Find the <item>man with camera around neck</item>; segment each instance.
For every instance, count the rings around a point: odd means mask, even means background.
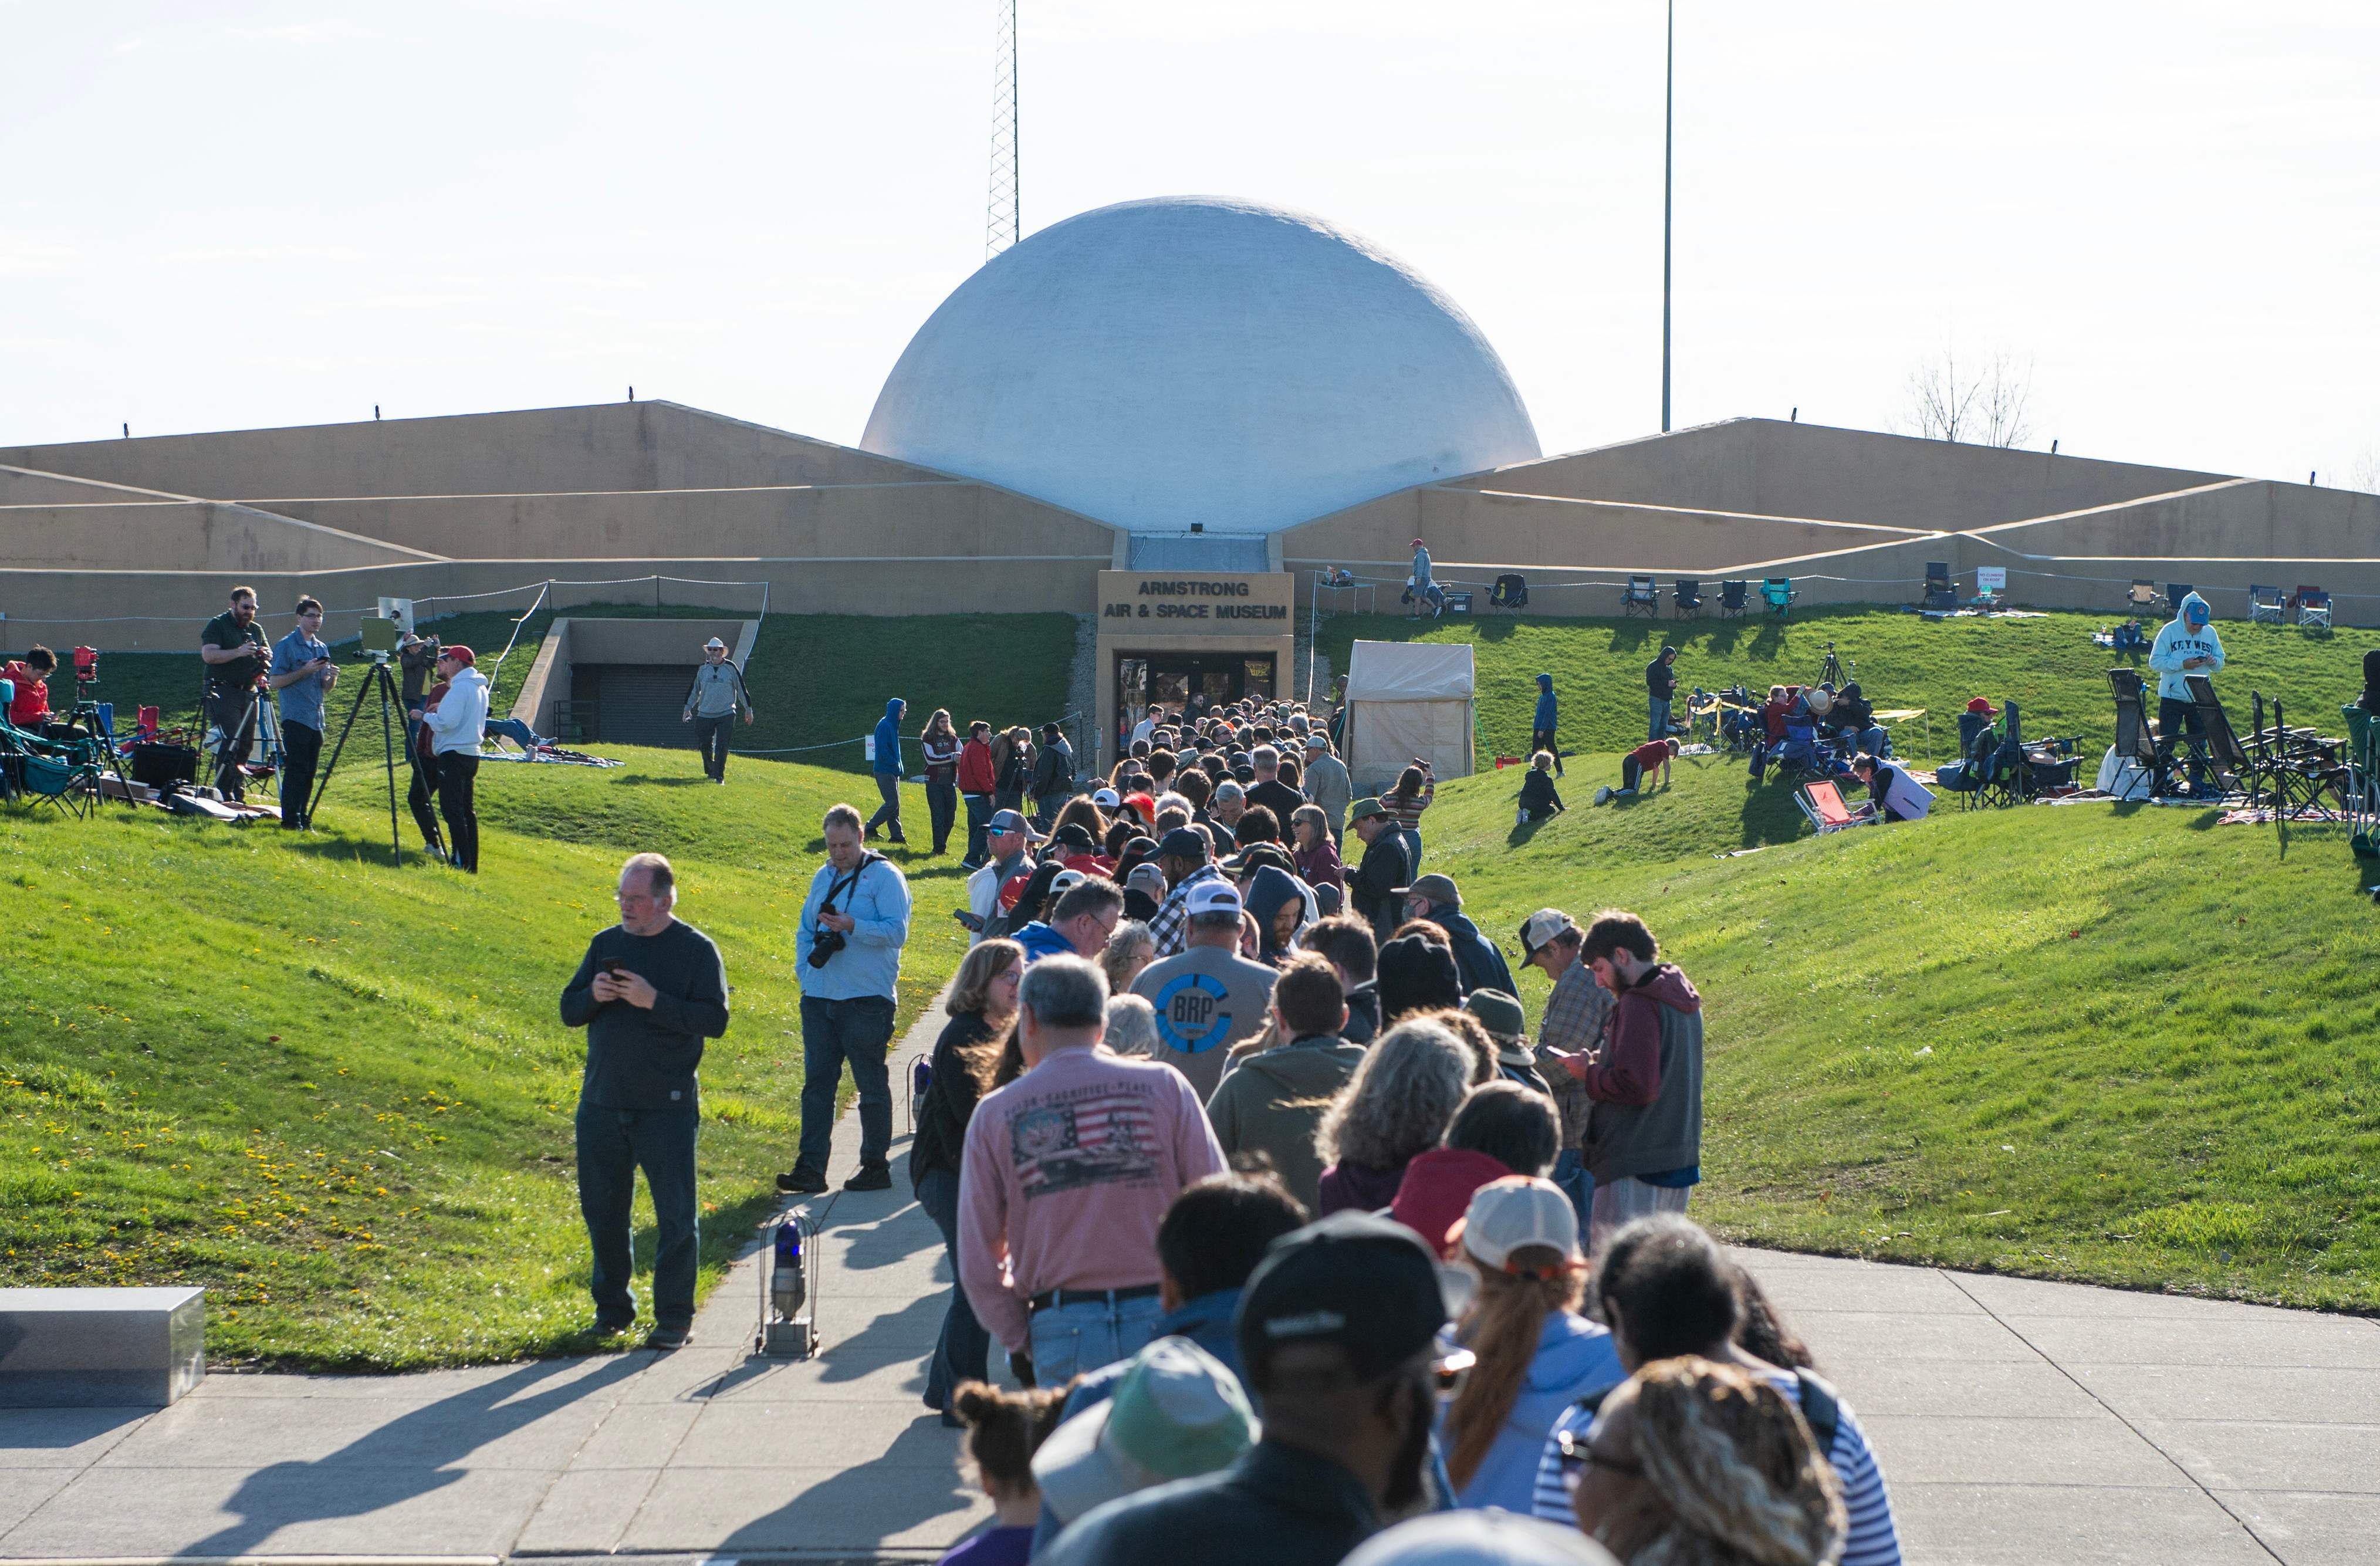
[[[892,863],[865,847],[863,819],[849,804],[836,804],[823,817],[828,862],[815,873],[801,915],[796,939],[805,1068],[799,1149],[794,1168],[777,1177],[778,1190],[797,1196],[826,1192],[836,1092],[846,1063],[857,1089],[861,1132],[860,1168],[844,1188],[854,1191],[889,1190],[892,1098],[888,1067],[901,952],[908,934],[912,904],[905,877]]]
[[[271,651],[263,629],[256,623],[257,599],[253,589],[245,585],[233,588],[228,609],[210,621],[202,632],[200,654],[205,667],[204,716],[220,734],[215,786],[225,800],[241,799],[245,774],[241,771],[255,742],[259,720],[258,679],[267,667]]]
[[[688,1341],[694,1313],[698,1237],[695,1152],[698,1117],[698,1069],[708,1039],[722,1036],[728,1024],[727,991],[719,951],[704,934],[674,918],[674,876],[667,858],[647,852],[627,860],[615,889],[620,923],[597,934],[560,1001],[563,1024],[588,1029],[588,1050],[576,1124],[579,1195],[594,1262],[589,1279],[599,1336],[625,1330],[633,1322],[631,1219],[635,1171],[642,1166],[655,1212],[657,1235],[649,1348],[674,1350]]]

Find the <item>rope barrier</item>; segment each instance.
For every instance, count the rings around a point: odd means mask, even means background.
[[[464,602],[507,596],[536,589],[541,598],[553,588],[563,586],[616,586],[644,583],[759,588],[762,593],[761,615],[765,617],[771,583],[765,579],[735,581],[649,575],[633,577],[576,581],[549,578],[477,593],[423,595],[416,602],[435,605]],[[191,615],[152,616],[37,616],[10,613],[6,623],[38,625],[89,625],[138,624],[187,625],[206,616]],[[377,600],[370,605],[327,608],[326,615],[370,614],[378,613]],[[294,612],[260,612],[257,619],[266,621],[290,620],[294,623]]]
[[[1524,572],[1531,592],[1571,588],[1625,588],[1629,577],[1657,577],[1664,574],[1612,569],[1609,580],[1594,576],[1548,581]],[[1922,589],[1923,577],[1859,577],[1820,573],[1799,573],[1777,578],[1795,582],[1821,582],[1866,586],[1890,586]],[[2130,587],[2136,578],[2098,577],[2062,571],[2032,570],[2009,565],[2009,574],[2047,580],[2082,582]],[[1402,591],[1408,584],[1405,578],[1356,577],[1347,586],[1389,587]],[[1492,582],[1434,576],[1437,586],[1492,590]],[[2192,583],[2196,591],[2249,592],[2255,584]],[[2332,592],[2331,599],[2380,601],[2380,593]],[[2056,557],[2025,554],[1993,542],[1990,546],[2024,560],[2043,560]],[[1754,584],[1765,578],[1695,577],[1691,578],[1706,585],[1726,579],[1742,579]]]
[[[807,753],[851,745],[863,744],[874,736],[868,734],[800,747],[762,749],[730,749],[731,756],[759,757]],[[1054,722],[1062,727],[1085,716],[1078,709],[1064,714]],[[1035,723],[1028,725],[1038,731],[1041,725]]]

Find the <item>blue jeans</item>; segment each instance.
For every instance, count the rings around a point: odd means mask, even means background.
[[[1648,698],[1648,740],[1668,737],[1670,721],[1671,700],[1659,698]]]
[[[1568,1196],[1577,1212],[1582,1244],[1589,1226],[1595,1181],[1585,1164],[1583,1148],[1573,1147],[1561,1149],[1549,1178]]]
[[[1029,1343],[1037,1386],[1060,1387],[1080,1372],[1093,1370],[1132,1355],[1146,1345],[1163,1309],[1157,1294],[1118,1301],[1094,1300],[1052,1306],[1032,1314],[1029,1328]]]
[[[577,1111],[576,1131],[579,1197],[593,1256],[589,1287],[600,1322],[623,1326],[635,1318],[631,1219],[635,1172],[642,1167],[656,1214],[657,1243],[651,1288],[654,1321],[660,1326],[685,1328],[694,1320],[698,1237],[695,1150],[699,1111],[695,1101],[654,1110],[613,1110],[582,1102]]]
[[[925,1401],[932,1407],[947,1413],[954,1388],[968,1379],[982,1380],[988,1377],[990,1334],[979,1323],[958,1280],[956,1241],[960,1176],[956,1171],[936,1169],[920,1178],[915,1190],[919,1204],[941,1232],[953,1278],[952,1297],[929,1367]]]
[[[980,794],[965,794],[961,796],[965,806],[967,820],[967,845],[965,861],[969,867],[980,867],[989,857],[988,825],[993,811],[992,795]]]
[[[1423,843],[1417,829],[1400,828],[1399,832],[1407,851],[1410,862],[1409,868],[1412,874],[1416,877],[1420,874]]]
[[[801,1003],[805,1081],[801,1095],[802,1121],[796,1168],[823,1174],[829,1160],[836,1096],[844,1064],[848,1064],[858,1093],[862,1165],[881,1163],[887,1160],[892,1135],[892,1100],[887,1058],[892,1033],[894,1002],[889,996],[836,1000],[805,997]]]

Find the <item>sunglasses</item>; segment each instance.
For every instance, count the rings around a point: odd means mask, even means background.
[[[1593,1466],[1634,1478],[1645,1477],[1645,1469],[1641,1463],[1611,1457],[1596,1451],[1585,1434],[1569,1430],[1557,1432],[1555,1441],[1566,1479],[1574,1484],[1585,1467]]]

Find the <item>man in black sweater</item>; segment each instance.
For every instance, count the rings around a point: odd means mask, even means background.
[[[588,1051],[576,1126],[579,1195],[592,1253],[591,1288],[599,1336],[622,1332],[633,1324],[631,1214],[635,1171],[642,1167],[656,1215],[657,1244],[652,1284],[653,1326],[644,1346],[670,1351],[690,1341],[698,1242],[695,1153],[698,1111],[697,1072],[708,1039],[723,1036],[728,1023],[727,993],[720,953],[706,935],[674,918],[674,881],[669,860],[658,854],[638,854],[625,862],[616,892],[621,922],[596,936],[560,1000],[562,1023],[589,1030]]]
[[[1355,801],[1348,812],[1348,828],[1366,844],[1357,871],[1346,878],[1346,910],[1369,921],[1378,942],[1385,943],[1403,920],[1402,896],[1412,880],[1411,863],[1394,819],[1378,798],[1375,797]]]

